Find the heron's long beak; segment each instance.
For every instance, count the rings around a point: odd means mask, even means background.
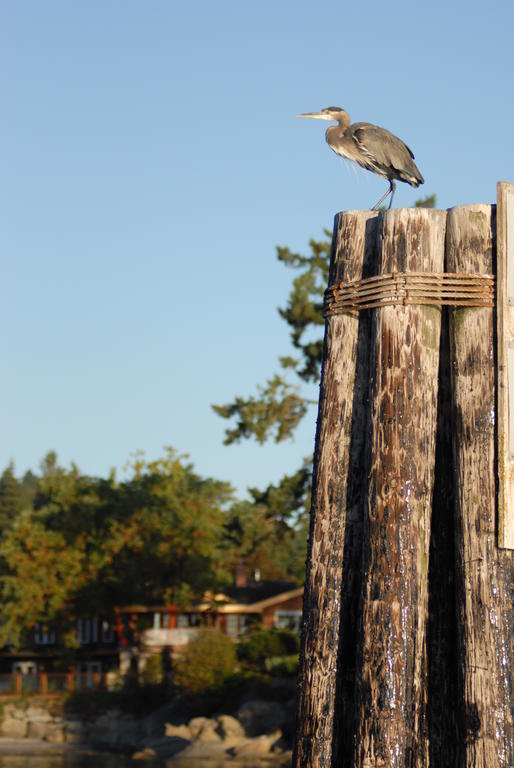
[[[326,113],[322,112],[317,112],[313,113],[304,113],[296,115],[297,118],[310,118],[326,120],[334,120],[331,116]]]

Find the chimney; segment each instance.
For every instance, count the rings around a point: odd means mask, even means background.
[[[236,565],[235,570],[235,587],[245,587],[247,584],[246,568],[243,560],[239,560]]]

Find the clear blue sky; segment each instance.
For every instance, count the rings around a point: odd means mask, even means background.
[[[286,328],[275,309],[286,301],[291,277],[275,259],[277,243],[306,250],[309,237],[319,237],[339,210],[370,207],[385,189],[384,181],[345,165],[324,143],[324,123],[295,120],[295,114],[335,104],[347,108],[353,120],[373,121],[394,131],[410,145],[427,183],[419,192],[401,184],[394,204],[409,205],[421,194],[437,193],[439,208],[470,202],[495,202],[497,179],[514,181],[514,2],[322,2],[282,0],[194,2],[114,0],[1,0],[0,5],[0,217],[1,287],[0,468],[13,459],[18,473],[36,467],[48,449],[55,449],[63,465],[75,461],[83,472],[104,476],[112,466],[121,469],[132,452],[142,450],[155,459],[167,444],[189,454],[200,473],[231,481],[238,489],[267,483],[296,468],[313,447],[315,411],[294,441],[280,446],[222,446],[224,424],[209,407],[250,393],[276,369],[277,356],[291,352]]]

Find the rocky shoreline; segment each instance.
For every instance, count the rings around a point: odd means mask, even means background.
[[[162,759],[176,768],[200,761],[218,765],[287,766],[291,764],[290,744],[287,735],[291,706],[263,700],[253,700],[243,703],[233,715],[221,714],[210,717],[194,717],[187,721],[174,717],[168,722],[165,708],[140,720],[114,709],[86,719],[60,712],[55,708],[20,701],[4,703],[0,726],[0,754],[27,754],[43,750],[47,752],[96,749],[130,755],[134,761],[149,762]]]

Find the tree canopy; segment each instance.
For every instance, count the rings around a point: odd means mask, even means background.
[[[22,645],[37,624],[56,629],[70,647],[77,643],[74,631],[77,618],[94,615],[111,617],[115,608],[136,604],[176,604],[180,607],[190,606],[206,594],[231,584],[236,563],[243,557],[249,567],[259,568],[263,578],[301,578],[303,555],[300,544],[305,538],[289,515],[299,502],[287,483],[261,491],[251,490],[252,502],[238,502],[229,483],[199,476],[187,459],[169,448],[163,457],[151,462],[137,455],[129,465],[127,478],[118,482],[113,472],[107,479],[83,475],[74,464],[68,470],[59,465],[55,453],[49,452],[41,463],[40,474],[17,479],[12,464],[3,473],[0,482],[0,511],[3,535],[0,544],[0,597],[1,601],[0,644]]]

